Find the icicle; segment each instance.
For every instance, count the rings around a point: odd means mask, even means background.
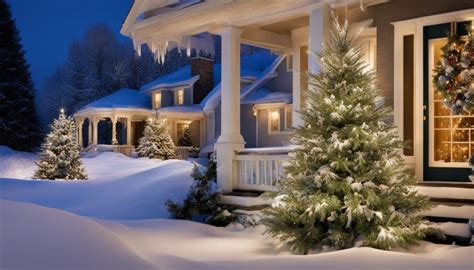
[[[138,56],[140,57],[141,55],[141,43],[138,43],[137,46],[136,51]]]
[[[186,44],[186,52],[188,57],[192,56],[191,55],[191,40],[189,37]]]
[[[364,11],[364,5],[363,0],[360,0],[360,7],[361,11]]]

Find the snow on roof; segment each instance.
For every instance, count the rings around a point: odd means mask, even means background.
[[[202,107],[198,104],[194,104],[196,105],[190,105],[186,106],[186,105],[175,106],[171,106],[163,107],[158,110],[159,113],[201,113],[202,111]]]
[[[262,76],[262,72],[273,62],[276,56],[267,50],[262,50],[250,55],[246,55],[241,58],[241,78],[247,80],[256,80]],[[174,72],[158,78],[144,85],[140,89],[141,92],[146,92],[161,88],[168,88],[186,85],[193,85],[199,78],[199,76],[191,77],[191,69],[190,65],[186,65]],[[221,64],[215,64],[213,69],[214,73],[214,86],[218,85],[221,80]]]
[[[256,61],[253,63],[257,64],[262,71],[260,73],[259,78],[249,85],[241,89],[241,99],[243,99],[255,90],[261,88],[268,80],[277,76],[276,71],[277,68],[282,62],[285,58],[285,56],[280,56],[274,59],[271,63],[264,68],[263,65],[264,61]],[[216,108],[220,101],[220,96],[221,85],[219,82],[214,88],[206,97],[202,100],[201,105],[204,111],[212,110]],[[254,54],[250,59],[252,59],[257,54]]]
[[[92,102],[86,105],[80,109],[77,113],[95,109],[114,109],[118,108],[131,109],[144,109],[151,110],[151,98],[147,95],[131,89],[120,89],[109,95]]]
[[[286,92],[272,92],[271,90],[264,88],[260,88],[251,93],[241,101],[242,104],[252,104],[275,103],[283,103],[287,104],[292,103],[292,93]]]

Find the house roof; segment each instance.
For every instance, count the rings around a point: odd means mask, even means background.
[[[90,111],[114,109],[120,109],[151,110],[151,99],[149,95],[144,94],[132,89],[120,89],[109,95],[94,101],[86,105],[79,110],[76,114],[84,113]]]
[[[191,86],[199,79],[199,75],[191,76],[191,69],[190,65],[186,65],[171,73],[160,77],[144,85],[140,89],[141,92],[147,92],[163,88],[172,88],[182,86]],[[241,60],[241,80],[254,81],[262,76],[262,72],[272,63],[276,56],[267,50],[262,50],[250,55],[243,56]],[[214,86],[220,83],[221,77],[221,64],[214,64],[213,70]]]
[[[288,104],[292,103],[292,93],[290,92],[277,92],[264,88],[260,88],[255,91],[251,93],[247,96],[240,102],[243,104],[254,104],[275,103],[283,103]]]

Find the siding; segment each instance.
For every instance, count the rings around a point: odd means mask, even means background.
[[[268,113],[267,109],[262,109],[257,111],[258,123],[258,136],[257,147],[271,147],[288,145],[289,139],[288,133],[268,134]],[[284,117],[281,117],[280,120],[281,126],[284,126]],[[280,109],[280,115],[284,116],[284,109]]]
[[[377,82],[382,95],[386,98],[385,105],[393,107],[393,94],[394,45],[394,28],[392,22],[405,20],[420,17],[444,13],[456,11],[470,8],[474,8],[474,0],[453,0],[449,1],[443,0],[393,0],[386,3],[368,7],[364,13],[357,8],[347,11],[347,17],[351,22],[362,21],[370,18],[374,18],[373,26],[377,27]],[[345,13],[343,8],[339,13],[341,19],[345,18]]]
[[[279,92],[287,92],[291,93],[292,91],[292,72],[288,72],[286,68],[286,58],[279,66],[276,71],[278,75],[277,77],[272,79],[264,85],[264,88]]]
[[[243,136],[245,143],[246,141],[245,147],[248,148],[255,148],[256,146],[256,118],[253,114],[252,104],[242,104],[241,107],[241,135]]]

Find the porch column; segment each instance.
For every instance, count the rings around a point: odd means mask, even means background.
[[[303,67],[302,62],[306,63],[307,57],[303,50],[302,54],[303,46],[308,46],[309,27],[304,27],[302,28],[294,29],[291,31],[292,47],[292,68],[293,66],[292,75],[292,91],[293,99],[292,110],[293,108],[292,117],[292,121],[293,127],[297,127],[303,124],[300,113],[303,101],[302,92],[307,89],[305,86],[302,90],[301,84],[302,86],[301,77],[305,75],[306,71]]]
[[[234,156],[236,150],[242,150],[244,147],[244,141],[240,131],[240,36],[242,32],[239,28],[228,26],[223,29],[220,34],[222,39],[222,48],[221,97],[221,134],[218,139],[216,144],[217,158],[217,181],[220,188],[224,191],[230,191],[233,189],[234,169]]]
[[[92,143],[93,145],[97,145],[98,143],[98,125],[99,119],[97,118],[92,118],[93,130]]]
[[[84,119],[78,119],[77,123],[78,137],[77,139],[78,143],[78,144],[81,150],[83,147],[83,139],[82,135],[83,125]]]
[[[93,139],[92,138],[92,133],[93,127],[92,120],[93,119],[89,118],[88,134],[88,145],[94,144],[92,142]]]
[[[320,66],[315,56],[310,54],[322,51],[323,45],[324,40],[328,38],[330,34],[330,10],[329,6],[325,5],[317,9],[310,11],[309,22],[309,39],[308,70],[312,73],[316,73],[320,71]]]
[[[111,120],[112,120],[112,141],[111,141],[113,145],[118,144],[118,142],[116,138],[116,127],[117,119],[114,115]]]
[[[127,117],[126,120],[127,121],[126,128],[127,133],[126,138],[127,136],[126,141],[128,146],[131,146],[132,145],[131,134],[132,134],[131,131],[132,122],[130,117]]]

